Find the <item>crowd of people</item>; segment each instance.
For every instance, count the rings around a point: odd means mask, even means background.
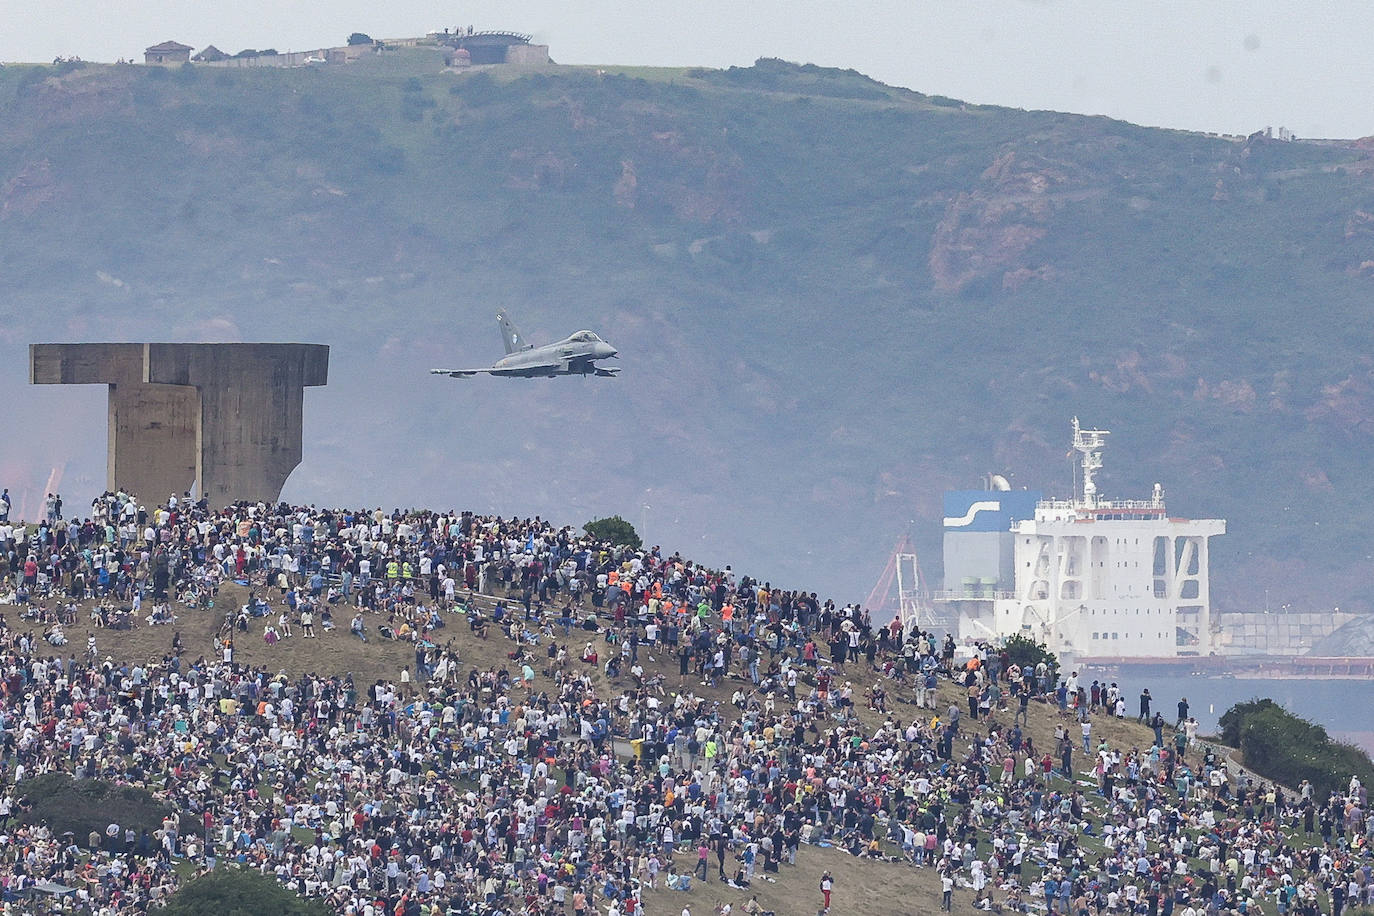
[[[803,846],[820,845],[899,868],[933,869],[946,906],[1079,915],[1214,916],[1264,907],[1311,916],[1370,901],[1374,888],[1366,789],[1356,781],[1322,798],[1307,785],[1288,791],[1230,771],[1224,760],[1201,748],[1184,699],[1170,729],[1142,694],[1138,745],[1109,743],[1093,723],[1126,718],[1121,691],[990,646],[957,647],[951,637],[870,619],[866,610],[653,550],[615,546],[542,520],[242,504],[215,511],[184,497],[147,510],[129,494],[104,494],[80,522],[50,511],[35,527],[0,522],[7,573],[0,641],[3,674],[0,851],[7,907],[40,885],[65,887],[57,905],[102,916],[149,911],[193,874],[234,861],[354,916],[642,914],[647,908],[691,912],[703,883],[759,914],[758,889],[788,879]],[[204,613],[227,579],[253,589],[247,605],[227,609],[214,649],[173,644],[160,658],[126,661],[53,643],[27,624],[60,618],[70,630],[77,602]],[[414,681],[358,683],[342,673],[288,673],[238,661],[233,647],[265,617],[264,638],[391,638],[415,646]],[[29,816],[26,782],[51,772],[142,787],[177,812],[149,831],[113,822],[85,837],[60,834]],[[499,664],[471,664],[446,626],[503,643]],[[815,893],[818,908],[861,909],[828,872]],[[1029,719],[1032,702],[1051,722],[1037,745]]]

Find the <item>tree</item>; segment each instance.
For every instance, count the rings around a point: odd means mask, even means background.
[[[585,532],[590,536],[598,540],[607,541],[615,545],[622,545],[637,549],[642,546],[642,539],[631,524],[618,515],[597,519],[587,522],[583,527]]]
[[[366,45],[375,44],[374,39],[364,33],[358,32],[354,32],[347,37],[347,44],[350,46]]]
[[[196,878],[170,897],[167,904],[160,912],[164,916],[257,916],[268,913],[290,916],[325,916],[330,910],[321,902],[301,898],[273,879],[253,870],[225,867]]]
[[[1292,714],[1269,698],[1236,704],[1220,718],[1221,736],[1227,743],[1240,748],[1244,763],[1261,775],[1292,788],[1305,779],[1312,783],[1319,798],[1344,788],[1350,775],[1357,775],[1365,785],[1374,779],[1374,762],[1360,749],[1331,739],[1324,728]]]
[[[1056,655],[1050,651],[1046,645],[1022,634],[1017,634],[1007,639],[1004,645],[1010,662],[1025,668],[1034,669],[1041,661],[1045,662],[1049,670],[1048,684],[1057,685],[1059,665]]]
[[[1248,719],[1266,710],[1281,708],[1272,699],[1264,698],[1235,704],[1220,717],[1219,722],[1221,730],[1220,735],[1224,743],[1233,747],[1240,747],[1243,729]]]

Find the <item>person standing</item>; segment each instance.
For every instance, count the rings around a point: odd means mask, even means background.
[[[824,871],[820,883],[820,888],[823,898],[823,911],[828,913],[831,903],[831,897],[833,886],[833,879],[829,871]]]
[[[1144,723],[1148,722],[1151,714],[1151,697],[1149,689],[1145,688],[1142,692],[1139,699],[1139,710],[1138,723]]]
[[[947,870],[941,874],[942,894],[941,910],[949,913],[952,909],[952,892],[954,885],[954,880],[950,872]]]

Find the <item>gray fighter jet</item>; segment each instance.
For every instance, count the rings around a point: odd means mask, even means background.
[[[617,357],[617,350],[588,329],[579,331],[560,341],[537,347],[526,342],[503,310],[497,316],[507,355],[490,367],[471,369],[432,369],[430,373],[457,378],[466,378],[480,373],[508,377],[550,377],[558,375],[591,375],[613,377],[621,370],[595,366],[595,360]]]

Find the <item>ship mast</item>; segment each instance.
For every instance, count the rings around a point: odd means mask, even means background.
[[[1094,473],[1102,468],[1102,453],[1109,431],[1096,429],[1084,429],[1080,427],[1079,419],[1075,416],[1072,422],[1073,435],[1072,448],[1081,455],[1080,463],[1082,475],[1081,490],[1078,500],[1081,508],[1092,509],[1097,507],[1097,488],[1094,478]]]

